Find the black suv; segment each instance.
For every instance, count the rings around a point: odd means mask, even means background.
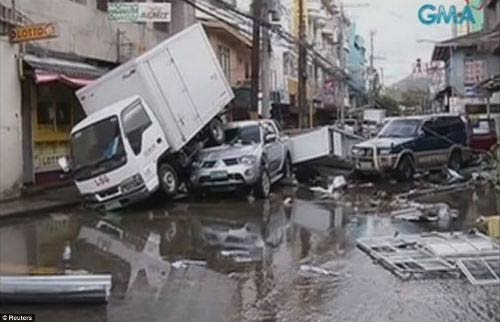
[[[394,118],[389,121],[375,138],[369,140],[356,145],[352,148],[352,154],[354,158],[356,171],[367,174],[392,172],[396,174],[397,178],[404,180],[410,179],[417,170],[447,167],[458,170],[464,162],[469,160],[471,153],[468,147],[470,133],[467,121],[458,115],[444,114],[426,115]]]

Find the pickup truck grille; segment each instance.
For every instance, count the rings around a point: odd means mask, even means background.
[[[238,160],[235,158],[231,158],[229,159],[225,159],[223,160],[226,166],[230,166],[238,164]]]
[[[205,168],[213,168],[215,166],[216,162],[217,161],[204,161],[202,167]]]

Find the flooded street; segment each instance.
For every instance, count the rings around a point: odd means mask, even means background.
[[[446,231],[472,228],[478,216],[489,216],[500,212],[500,194],[488,188],[436,196],[422,200],[446,202],[459,210],[458,218],[450,222],[414,223],[393,219],[372,199],[379,186],[368,188],[350,189],[340,200],[320,199],[308,190],[287,187],[275,189],[270,200],[253,200],[243,196],[208,198],[198,201],[186,199],[171,203],[151,203],[121,212],[102,214],[78,208],[35,219],[0,222],[0,269],[2,274],[42,274],[84,270],[93,273],[111,273],[113,285],[110,301],[107,306],[49,306],[1,306],[2,313],[13,312],[35,313],[37,321],[358,321],[472,321],[500,321],[500,289],[496,286],[474,286],[464,278],[440,278],[403,281],[379,265],[356,247],[356,239],[361,237],[440,230]],[[293,202],[283,202],[291,195]]]

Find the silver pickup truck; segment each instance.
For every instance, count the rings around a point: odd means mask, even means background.
[[[196,192],[202,189],[223,190],[233,190],[244,187],[252,188],[256,196],[262,198],[268,197],[273,183],[283,178],[291,176],[291,159],[288,147],[288,138],[282,134],[277,124],[272,120],[249,121],[233,122],[225,125],[226,144],[201,150],[193,162],[190,178],[191,186]]]

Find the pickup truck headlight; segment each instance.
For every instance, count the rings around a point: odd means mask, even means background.
[[[240,157],[239,160],[240,163],[248,165],[254,165],[257,160],[257,158],[255,156],[251,155],[247,155]]]
[[[136,174],[133,176],[123,181],[120,185],[120,186],[122,193],[127,193],[136,189],[144,184],[144,180],[140,174]]]
[[[202,161],[200,160],[195,160],[192,162],[192,166],[194,169],[198,169],[201,168],[202,165]]]
[[[389,155],[391,153],[391,149],[389,148],[379,148],[377,151],[379,155]]]

